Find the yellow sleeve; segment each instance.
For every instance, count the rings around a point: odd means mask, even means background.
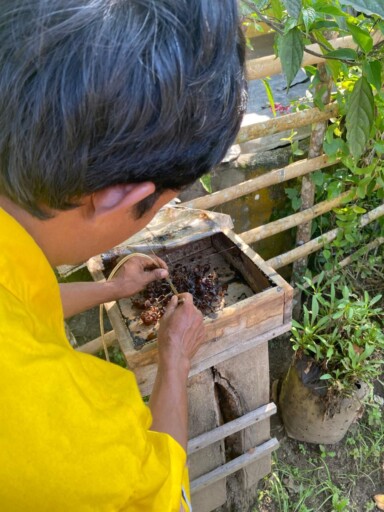
[[[139,477],[134,487],[132,496],[124,510],[135,512],[156,512],[161,511],[168,512],[179,512],[182,501],[182,488],[187,487],[189,491],[188,474],[186,466],[186,454],[182,447],[172,438],[166,434],[148,431],[148,451],[138,472]]]

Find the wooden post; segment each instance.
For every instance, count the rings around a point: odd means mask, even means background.
[[[312,129],[308,159],[319,157],[323,151],[323,142],[327,125],[327,121],[313,124]],[[301,197],[301,210],[306,210],[314,206],[315,186],[310,176],[304,176],[302,180]],[[322,96],[322,102],[325,104],[329,103],[330,99],[332,84],[332,79],[328,74],[325,64],[321,63],[318,67],[320,82],[317,86],[317,91],[324,89]],[[298,226],[296,238],[296,245],[300,246],[310,241],[311,237],[312,220]],[[292,283],[294,283],[303,276],[307,267],[308,258],[306,256],[294,262],[292,276]],[[296,317],[300,311],[300,300],[298,300],[293,311],[293,316]]]

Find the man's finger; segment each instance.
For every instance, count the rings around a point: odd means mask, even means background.
[[[159,269],[155,269],[150,273],[152,274],[154,279],[164,279],[168,277],[169,275],[168,271],[166,269],[162,268],[157,268]]]
[[[165,309],[165,314],[164,312],[163,318],[165,318],[171,315],[175,310],[178,304],[178,296],[175,295],[174,294],[168,303]]]

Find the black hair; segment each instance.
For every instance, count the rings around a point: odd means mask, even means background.
[[[153,181],[158,193],[166,189],[181,189],[207,172],[221,160],[237,133],[245,105],[244,44],[238,20],[236,0],[2,0],[0,11],[0,193],[40,218],[47,217],[46,208],[62,210],[76,206],[82,196],[116,184]]]

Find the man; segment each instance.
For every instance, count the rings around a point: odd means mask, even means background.
[[[236,135],[244,105],[244,46],[238,26],[235,0],[2,0],[0,12],[0,375],[1,395],[0,450],[0,507],[3,512],[42,511],[176,511],[190,507],[186,474],[187,412],[186,384],[191,360],[203,338],[202,318],[187,293],[181,306],[173,296],[158,331],[159,367],[149,409],[142,402],[132,373],[96,358],[72,351],[63,331],[63,311],[68,316],[95,303],[132,294],[149,280],[144,260],[134,258],[114,283],[70,286],[62,289],[62,303],[52,266],[83,261],[114,246],[144,227],[163,204],[219,162]],[[158,259],[159,268],[148,275],[151,280],[167,275],[166,265]]]

